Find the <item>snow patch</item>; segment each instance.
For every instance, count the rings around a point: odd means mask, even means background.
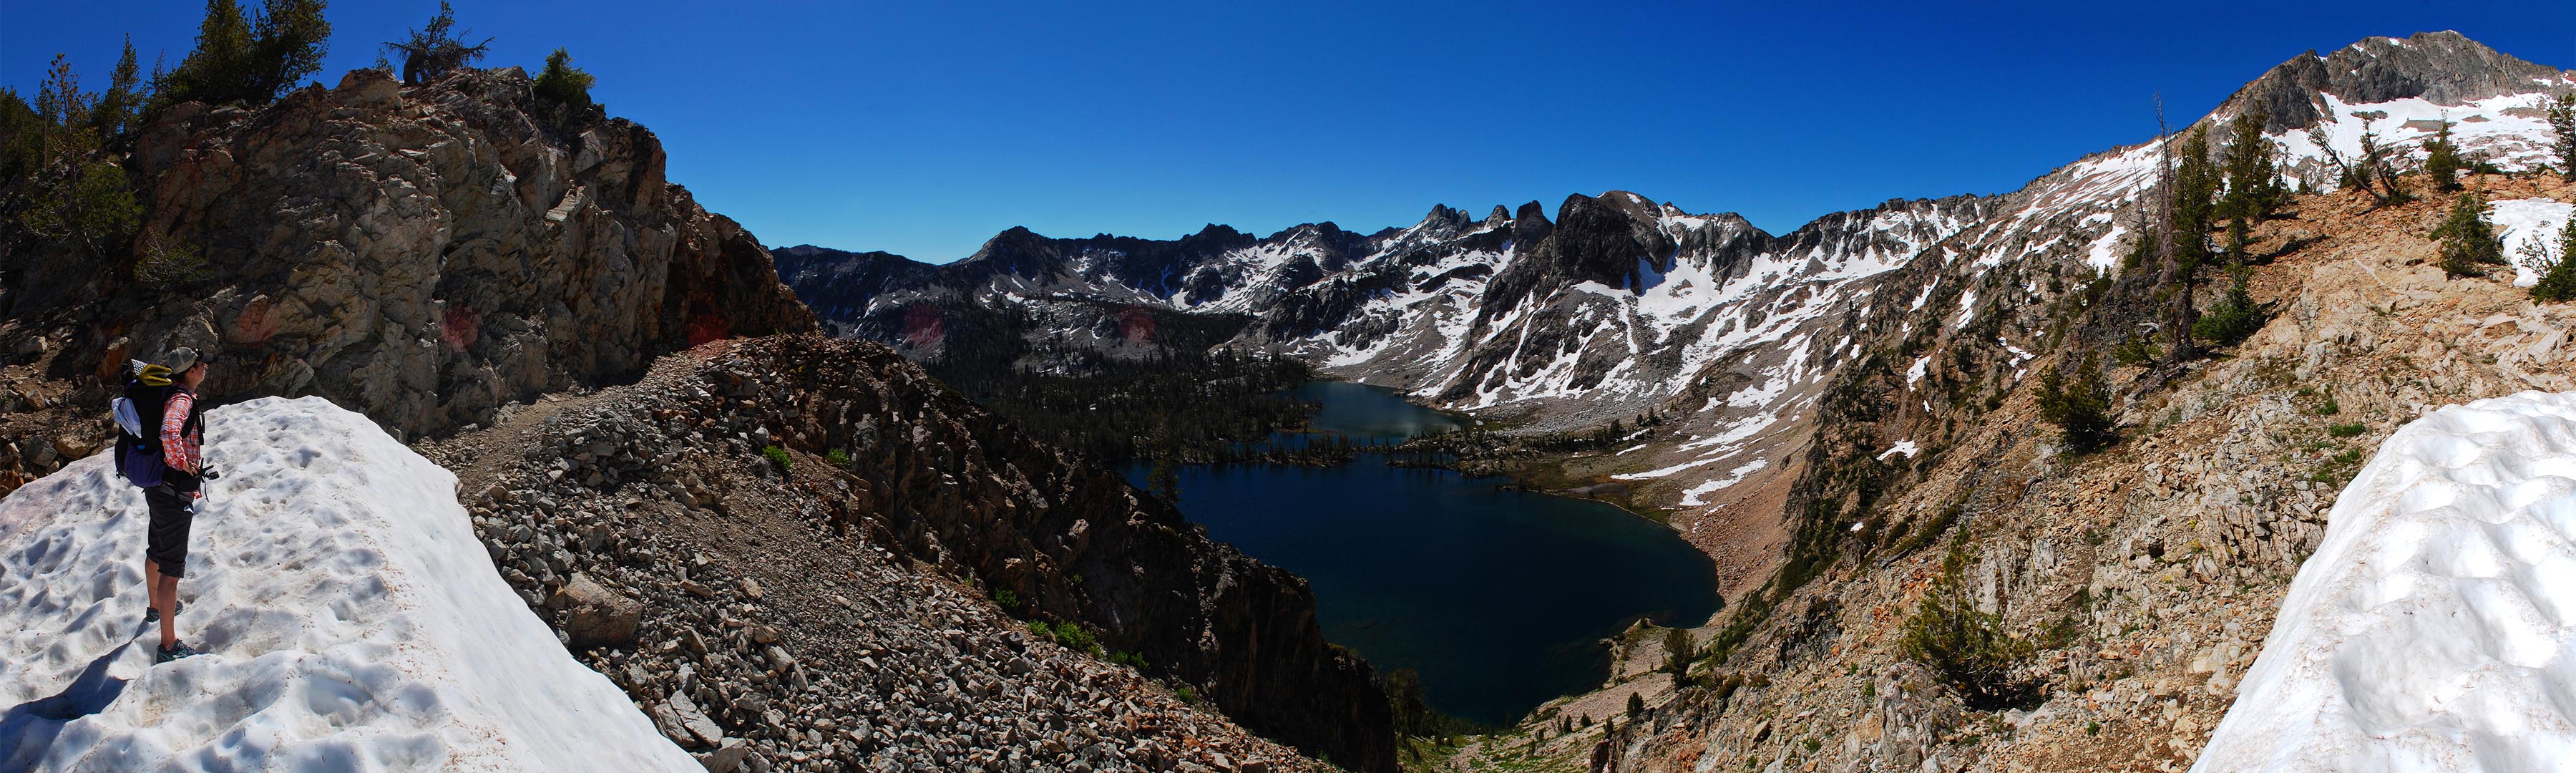
[[[59,711],[12,712],[0,732],[0,769],[491,770],[703,770],[661,734],[612,682],[578,663],[502,579],[455,496],[456,478],[389,437],[365,416],[311,398],[265,398],[209,411],[207,457],[228,472],[198,505],[178,624],[182,639],[210,654],[152,665],[158,629],[140,622],[147,603],[141,561],[148,515],[141,492],[118,478],[106,453],[83,459],[0,500],[0,632],[0,706],[47,702]]]
[[[1731,470],[1726,478],[1706,481],[1685,491],[1678,505],[1685,506],[1700,506],[1706,504],[1701,498],[1705,495],[1738,484],[1747,476],[1768,467],[1767,460],[1756,458]]]
[[[2265,645],[2193,771],[2295,773],[2314,771],[2564,770],[2576,754],[2576,590],[2576,393],[2526,392],[2438,410],[2394,432],[2335,502],[2320,549],[2299,569]]]
[[[1910,439],[1898,441],[1887,450],[1876,456],[1877,460],[1883,461],[1893,455],[1901,454],[1911,459],[1918,455],[1921,449]]]
[[[2516,273],[2515,286],[2529,287],[2537,283],[2540,272],[2560,257],[2560,235],[2576,210],[2576,205],[2536,198],[2502,200],[2491,203],[2488,215],[2501,239],[2505,257],[2514,265]]]

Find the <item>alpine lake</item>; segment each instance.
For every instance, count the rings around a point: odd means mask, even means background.
[[[1179,470],[1180,509],[1213,537],[1311,581],[1325,638],[1361,653],[1380,673],[1411,668],[1419,674],[1427,702],[1441,712],[1486,725],[1507,727],[1550,699],[1597,689],[1609,674],[1606,640],[1641,618],[1660,624],[1698,625],[1720,608],[1711,560],[1663,525],[1606,504],[1501,488],[1507,478],[1468,478],[1450,470],[1390,466],[1385,455],[1363,452],[1334,467],[1273,464],[1192,465]],[[1468,426],[1466,420],[1406,402],[1392,390],[1348,382],[1315,381],[1292,391],[1298,399],[1322,404],[1307,433],[1274,434],[1270,443],[1294,447],[1339,433],[1355,441],[1394,440]],[[1127,473],[1141,488],[1147,470],[1139,464]]]

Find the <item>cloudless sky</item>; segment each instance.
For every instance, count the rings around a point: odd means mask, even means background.
[[[1456,3],[1122,3],[522,2],[458,1],[458,25],[492,41],[486,65],[535,67],[558,45],[599,78],[593,97],[657,132],[669,153],[669,177],[770,244],[888,250],[939,263],[967,256],[994,233],[1017,224],[1051,236],[1126,235],[1172,239],[1214,221],[1261,234],[1325,219],[1360,232],[1416,222],[1433,203],[1484,211],[1535,199],[1553,209],[1567,194],[1629,189],[1695,212],[1736,211],[1777,234],[1822,214],[1903,198],[2006,191],[2086,153],[2151,137],[2156,95],[2179,124],[2203,113],[2271,66],[2311,48],[2329,52],[2364,37],[2453,28],[2513,56],[2560,68],[2576,67],[2576,2],[2440,2],[2160,3],[2138,10],[2088,10],[2090,4],[1513,2]],[[89,89],[101,89],[128,32],[148,68],[156,52],[175,64],[191,45],[203,3],[0,0],[0,82],[31,98],[53,53],[65,53]],[[326,85],[432,15],[435,1],[335,2]]]

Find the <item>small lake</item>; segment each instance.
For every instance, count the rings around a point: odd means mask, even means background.
[[[1420,673],[1427,700],[1446,713],[1489,725],[1508,725],[1551,698],[1593,690],[1607,676],[1608,652],[1597,643],[1638,618],[1697,625],[1718,609],[1712,562],[1667,527],[1604,504],[1495,488],[1504,478],[1469,479],[1451,471],[1389,467],[1380,455],[1360,454],[1347,464],[1326,468],[1247,464],[1186,467],[1180,472],[1181,510],[1216,538],[1309,579],[1315,591],[1325,637],[1362,653],[1380,672],[1409,667]],[[1324,404],[1310,426],[1359,438],[1400,438],[1464,426],[1463,420],[1405,402],[1391,390],[1343,382],[1314,382],[1294,391],[1301,398]],[[1129,477],[1142,482],[1141,465]]]

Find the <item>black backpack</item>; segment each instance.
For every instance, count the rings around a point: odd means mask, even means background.
[[[139,488],[150,488],[161,485],[169,475],[163,457],[160,435],[165,410],[170,397],[182,387],[167,381],[166,370],[155,367],[143,369],[125,388],[123,396],[116,401],[113,408],[119,434],[114,458],[118,472]],[[182,432],[194,432],[198,417],[191,415],[187,420]]]

